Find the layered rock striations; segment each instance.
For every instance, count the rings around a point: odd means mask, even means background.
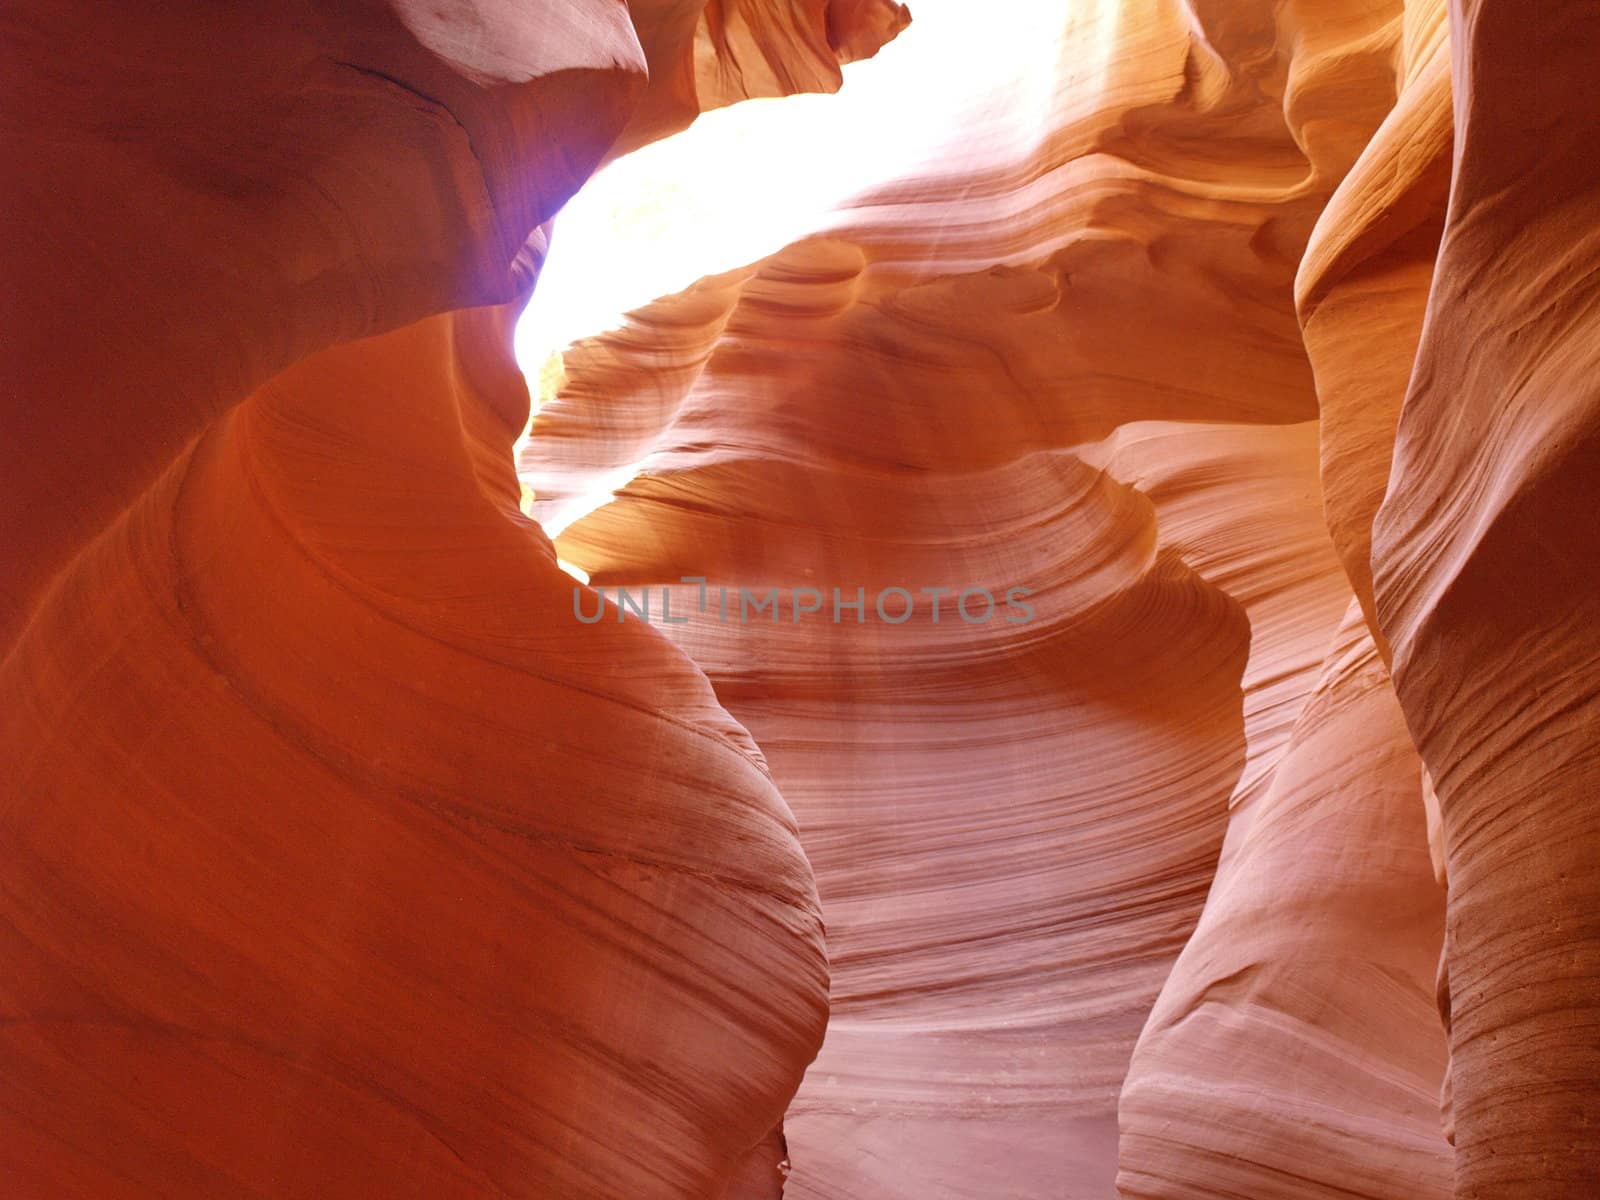
[[[1591,156],[1580,149],[1595,127],[1593,90],[1579,64],[1594,46],[1594,20],[1574,5],[1527,22],[1501,4],[1408,5],[1402,93],[1395,109],[1325,214],[1300,274],[1301,307],[1322,405],[1330,527],[1393,668],[1396,690],[1434,792],[1434,856],[1449,885],[1448,936],[1438,986],[1452,1054],[1443,1112],[1454,1143],[1457,1196],[1588,1196],[1600,1183],[1592,1132],[1595,1068],[1588,1028],[1594,974],[1591,878],[1595,854],[1584,781],[1593,774],[1592,689],[1585,682],[1591,636],[1587,499],[1596,479],[1589,444],[1593,388],[1584,378],[1591,337],[1593,236],[1582,217],[1598,186]]]
[[[15,1194],[532,1195],[716,1195],[732,1165],[776,1123],[823,1028],[826,979],[819,912],[792,821],[747,735],[722,713],[700,673],[648,629],[612,626],[577,641],[559,636],[569,581],[516,511],[506,451],[514,431],[479,388],[521,384],[474,376],[468,336],[500,337],[487,311],[327,350],[282,374],[202,436],[57,584],[6,663],[12,678],[34,680],[33,702],[8,715],[4,749],[19,791],[7,809],[10,1010],[4,1038]],[[415,389],[452,402],[396,412],[396,396]],[[406,528],[404,553],[375,533]]]
[[[108,11],[40,0],[7,7],[5,22],[7,179],[3,198],[8,226],[29,231],[8,253],[4,324],[15,333],[4,356],[3,496],[10,522],[0,616],[0,637],[13,638],[49,579],[153,482],[194,437],[278,371],[323,347],[395,328],[439,311],[511,300],[533,282],[543,238],[528,236],[577,188],[623,126],[646,69],[624,8],[604,0],[519,12],[518,5],[485,4],[480,17],[494,37],[462,41],[449,20],[413,4],[218,6],[183,2]],[[559,133],[561,153],[537,152]]]
[[[1230,822],[1229,844],[1198,926],[1174,967],[1141,1037],[1121,1099],[1123,1196],[1449,1197],[1452,1167],[1439,1122],[1438,1094],[1447,1058],[1433,999],[1444,906],[1429,857],[1418,760],[1359,607],[1353,603],[1265,795]]]
[[[7,263],[1,599],[0,1161],[8,1195],[818,1198],[1585,1197],[1600,1187],[1595,1102],[1594,597],[1595,52],[1600,18],[1570,2],[1530,15],[1501,0],[1094,0],[1053,14],[993,5],[980,18],[1029,51],[1004,64],[936,63],[974,98],[925,162],[892,171],[798,242],[655,303],[565,353],[560,391],[533,416],[509,337],[564,203],[598,165],[738,99],[828,89],[908,24],[890,0],[153,6],[110,11],[29,0],[4,13]]]
[[[788,1115],[796,1196],[1106,1196],[1119,1172],[1115,1117],[1122,1088],[1120,1187],[1126,1195],[1429,1195],[1448,1188],[1448,1146],[1433,1114],[1445,1053],[1432,993],[1443,902],[1430,867],[1418,765],[1370,642],[1323,514],[1317,388],[1295,310],[1295,277],[1317,218],[1410,77],[1395,63],[1428,57],[1438,26],[1382,5],[1232,6],[1186,17],[1162,5],[1089,7],[1062,19],[1058,86],[1043,111],[987,105],[923,176],[867,195],[824,234],[634,314],[625,328],[568,352],[566,387],[536,417],[521,466],[539,514],[562,524],[614,488],[616,499],[564,529],[556,544],[599,585],[672,592],[678,639],[760,743],[799,821],[828,921],[833,997],[828,1041]],[[885,587],[1032,587],[1030,623],[934,621],[927,597],[904,624],[870,611]],[[788,599],[790,608],[725,621],[684,576]],[[831,588],[867,594],[867,624],[833,618]],[[1393,919],[1380,952],[1366,945],[1375,913]],[[791,611],[809,587],[823,591],[821,615]],[[1369,837],[1393,850],[1367,862],[1349,847]],[[1168,977],[1205,904],[1207,919]],[[1327,774],[1342,738],[1350,761]]]
[[[1396,102],[1324,210],[1303,256],[1296,282],[1296,298],[1307,352],[1315,375],[1320,415],[1324,502],[1329,531],[1380,648],[1387,652],[1385,635],[1375,616],[1372,580],[1372,525],[1389,480],[1397,420],[1405,395],[1432,281],[1448,196],[1453,139],[1448,22],[1443,0],[1412,0],[1406,6],[1397,53]]]
[[[619,137],[661,125],[643,93],[646,57],[623,5],[158,7],[108,14],[57,4],[7,10],[8,147],[7,220],[27,235],[7,256],[6,511],[1,830],[6,862],[0,1124],[7,1194],[20,1196],[704,1196],[769,1194],[781,1184],[779,1119],[823,1033],[827,980],[820,911],[793,820],[750,737],[717,703],[701,671],[654,631],[631,625],[567,637],[568,585],[542,533],[520,513],[510,445],[527,421],[528,393],[511,357],[508,307],[534,280],[551,216]],[[771,7],[638,6],[641,27],[686,31],[700,70],[725,79],[715,99],[838,83],[837,64],[899,27],[867,5]]]
[[[1532,21],[1503,3],[1452,2],[1455,150],[1449,206],[1413,371],[1399,420],[1390,481],[1373,529],[1374,588],[1380,625],[1393,649],[1394,684],[1437,792],[1449,901],[1446,961],[1457,1194],[1467,1197],[1580,1197],[1600,1188],[1600,1143],[1595,1136],[1600,1049],[1593,1035],[1600,962],[1595,911],[1600,830],[1594,816],[1597,621],[1594,504],[1597,482],[1597,233],[1593,219],[1600,169],[1592,150],[1600,103],[1590,62],[1600,35],[1600,14],[1587,5],[1561,5]]]

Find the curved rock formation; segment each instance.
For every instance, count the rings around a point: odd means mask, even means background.
[[[539,515],[564,526],[615,487],[617,498],[558,535],[559,551],[605,585],[653,591],[692,575],[732,589],[983,587],[1034,586],[1037,621],[1005,627],[934,621],[926,605],[905,623],[864,629],[789,613],[723,622],[690,585],[672,590],[678,638],[764,748],[817,871],[835,976],[829,1038],[787,1119],[799,1196],[1105,1196],[1118,1169],[1112,1113],[1136,1033],[1210,886],[1209,921],[1167,985],[1124,1092],[1121,1188],[1129,1195],[1193,1195],[1196,1183],[1262,1194],[1334,1195],[1358,1162],[1369,1195],[1440,1194],[1448,1149],[1430,1113],[1445,1054],[1430,989],[1441,938],[1418,780],[1380,666],[1362,666],[1358,623],[1328,655],[1351,595],[1323,523],[1313,387],[1292,310],[1291,277],[1315,215],[1380,122],[1394,77],[1395,51],[1426,41],[1396,5],[1288,9],[1236,5],[1196,31],[1161,6],[1106,6],[1061,27],[1062,73],[1040,137],[1036,113],[990,107],[973,114],[965,159],[941,158],[923,177],[863,198],[834,230],[633,315],[627,327],[567,353],[567,385],[537,416],[521,463]],[[1225,1100],[1217,1086],[1282,1011],[1273,1061],[1303,1064],[1270,1101],[1241,1078]],[[1344,805],[1347,828],[1327,827],[1323,873],[1306,881],[1272,859],[1301,852],[1287,836]],[[1315,775],[1330,743],[1377,718],[1390,724],[1346,778]],[[1380,953],[1362,957],[1362,922],[1396,896],[1412,911]],[[1369,832],[1394,844],[1394,864],[1358,868],[1337,847]],[[1320,970],[1351,988],[1341,1026],[1311,1003]],[[1322,1171],[1287,1187],[1284,1167],[1312,1156]],[[1206,995],[1211,1023],[1178,1020]],[[1159,577],[1211,598],[1195,609]],[[1312,1073],[1333,1064],[1343,1083],[1325,1090]],[[1280,992],[1229,982],[1257,972]],[[1392,982],[1376,995],[1360,971]]]
[[[527,420],[528,392],[510,357],[509,308],[451,310],[525,295],[545,244],[541,227],[625,129],[661,124],[639,95],[646,61],[622,6],[357,4],[334,11],[175,5],[109,15],[85,44],[82,7],[29,3],[6,12],[10,146],[31,168],[7,181],[7,222],[30,232],[9,280],[5,502],[16,523],[6,554],[0,828],[6,859],[2,1143],[8,1195],[750,1197],[780,1185],[781,1115],[822,1035],[828,982],[815,889],[790,816],[749,736],[718,706],[702,672],[650,629],[608,626],[571,640],[569,586],[541,532],[520,514],[510,444]],[[700,56],[699,69],[725,77],[758,46],[769,73],[715,98],[838,82],[837,64],[899,26],[867,5],[756,6]],[[724,6],[640,5],[650,29],[733,21]],[[60,263],[86,237],[93,281]]]
[[[1600,969],[1599,826],[1591,804],[1600,751],[1595,733],[1596,577],[1600,563],[1592,512],[1599,467],[1600,392],[1595,385],[1600,237],[1592,220],[1600,173],[1592,148],[1600,102],[1591,67],[1600,16],[1591,6],[1563,5],[1531,22],[1503,3],[1453,2],[1456,148],[1449,208],[1417,357],[1399,424],[1390,483],[1372,535],[1377,613],[1393,649],[1395,685],[1437,792],[1450,894],[1447,949],[1453,1122],[1459,1196],[1576,1198],[1600,1189],[1600,1143],[1595,1136],[1600,1047],[1593,1035]]]
[[[829,89],[908,24],[894,0],[471,0],[90,8],[73,0],[19,0],[3,13],[6,258],[0,481],[8,534],[0,577],[0,1176],[11,1196],[757,1198],[1582,1198],[1600,1191],[1596,751],[1596,313],[1600,15],[1566,0],[1531,15],[1499,0],[1085,0],[1067,8],[933,6],[952,57],[929,70],[959,115],[924,162],[897,155],[863,194],[782,251],[658,301],[564,355],[565,382],[533,418],[509,340],[563,204],[598,165],[739,99]],[[992,76],[959,36],[981,18],[987,39],[1020,47]]]
[[[1580,149],[1595,127],[1593,89],[1579,63],[1595,41],[1595,22],[1572,6],[1527,27],[1501,4],[1453,5],[1455,102],[1452,113],[1443,3],[1409,5],[1404,89],[1397,107],[1327,211],[1301,271],[1301,306],[1322,402],[1330,526],[1368,613],[1392,650],[1398,695],[1436,791],[1432,836],[1440,873],[1449,877],[1450,933],[1439,985],[1453,1052],[1445,1115],[1456,1145],[1456,1189],[1459,1196],[1589,1196],[1600,1183],[1591,1130],[1596,1063],[1584,1016],[1593,990],[1593,836],[1582,798],[1594,755],[1581,669],[1592,624],[1585,564],[1594,558],[1581,512],[1595,472],[1588,452],[1592,386],[1583,381],[1592,243],[1576,216],[1597,185],[1591,158]],[[1485,290],[1490,274],[1540,284]]]
[[[476,378],[470,336],[506,338],[487,310],[328,350],[285,372],[202,436],[54,588],[7,661],[8,676],[33,681],[36,701],[6,722],[3,752],[21,787],[4,814],[11,875],[8,1020],[4,1040],[20,1195],[325,1194],[334,1184],[370,1195],[715,1196],[733,1164],[776,1123],[821,1035],[827,985],[816,900],[791,819],[748,738],[717,706],[701,674],[649,629],[609,625],[566,639],[570,581],[517,512],[506,450],[521,421],[504,422],[493,387],[521,391],[519,378]],[[397,395],[452,400],[395,414]],[[407,528],[404,554],[374,533]]]
[[[540,6],[535,16],[488,0],[477,17],[495,37],[474,42],[420,4],[218,6],[190,1],[109,11],[59,0],[25,0],[5,11],[7,149],[13,162],[2,200],[8,227],[29,231],[8,255],[3,321],[14,334],[4,360],[3,494],[12,522],[0,587],[0,643],[13,637],[45,583],[165,469],[192,438],[281,369],[323,347],[395,328],[441,310],[512,300],[532,284],[543,242],[528,235],[574,191],[623,127],[646,66],[623,9],[609,0]],[[560,154],[538,151],[559,130]]]
[[[701,113],[746,99],[838,90],[842,82],[841,65],[870,57],[910,24],[910,10],[893,0],[648,0],[630,4],[633,22],[650,66],[647,96],[612,151],[619,154],[687,127]]]
[[[918,1196],[988,1182],[1000,1195],[1060,1195],[1061,1180],[1110,1182],[1115,1157],[1114,1092],[1142,1014],[1193,916],[1219,846],[1223,800],[1244,759],[1237,683],[1249,630],[1241,612],[1163,544],[1148,500],[1071,455],[1032,450],[985,467],[957,455],[984,447],[924,443],[943,463],[904,464],[885,459],[911,452],[907,432],[939,427],[939,413],[978,398],[926,390],[927,375],[880,375],[872,409],[807,374],[807,360],[757,350],[756,332],[804,305],[820,305],[812,340],[833,347],[813,358],[842,379],[862,374],[847,349],[918,335],[903,319],[878,315],[873,305],[830,314],[825,299],[843,290],[826,269],[828,244],[810,244],[750,285],[768,306],[742,304],[726,369],[742,382],[739,409],[716,408],[717,357],[662,437],[664,464],[559,540],[599,585],[675,583],[684,574],[710,579],[706,613],[694,585],[674,587],[673,608],[690,622],[671,630],[717,685],[719,697],[759,739],[782,791],[800,818],[827,912],[833,987],[828,1041],[785,1122],[796,1165],[789,1195]],[[1013,584],[1032,587],[1035,620],[968,624],[955,593],[976,586],[1002,597]],[[774,620],[720,621],[718,589],[779,587],[783,612]],[[926,595],[910,621],[890,625],[877,615],[876,599],[885,588],[951,588],[936,624]],[[577,419],[576,401],[559,399],[540,413],[529,452],[537,463],[545,425]],[[846,419],[854,411],[921,412],[934,418],[918,423]],[[867,611],[833,622],[833,587],[850,603],[861,587]],[[791,602],[814,585],[823,609],[796,621]],[[595,347],[568,360],[575,391],[583,389]],[[998,415],[1015,414],[1021,392],[983,397]],[[796,412],[793,397],[836,397]],[[1168,629],[1168,639],[1145,633],[1153,619]],[[794,259],[812,259],[815,283]],[[722,322],[696,327],[714,339]]]
[[[1325,505],[1330,532],[1381,650],[1388,648],[1376,621],[1372,590],[1372,525],[1389,479],[1396,426],[1410,376],[1432,278],[1448,193],[1452,143],[1448,30],[1443,0],[1411,0],[1405,11],[1396,103],[1324,210],[1303,257],[1297,281],[1297,299],[1307,351],[1315,374],[1320,413]]]
[[[1353,607],[1264,797],[1230,822],[1229,845],[1201,919],[1146,1025],[1122,1095],[1123,1144],[1119,1193],[1124,1196],[1449,1197],[1451,1170],[1436,1103],[1446,1057],[1434,1007],[1433,982],[1441,944],[1443,896],[1433,877],[1419,792],[1421,770],[1359,608]]]

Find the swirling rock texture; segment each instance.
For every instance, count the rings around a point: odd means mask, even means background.
[[[1358,627],[1335,642],[1351,594],[1320,511],[1316,396],[1294,309],[1293,277],[1316,216],[1384,118],[1406,29],[1399,8],[1231,6],[1197,28],[1170,6],[1121,4],[1079,11],[1060,28],[1062,73],[1045,113],[992,106],[975,114],[965,157],[930,164],[930,177],[867,197],[830,233],[636,314],[626,329],[567,354],[568,387],[537,415],[522,465],[539,513],[557,516],[620,472],[635,479],[557,542],[599,585],[659,586],[693,574],[743,588],[1034,587],[1032,623],[971,625],[924,609],[902,625],[696,621],[673,632],[761,745],[801,825],[827,917],[833,986],[829,1037],[787,1120],[797,1196],[1106,1196],[1117,1185],[1117,1099],[1139,1031],[1211,888],[1213,916],[1171,977],[1124,1092],[1122,1188],[1128,1195],[1257,1194],[1428,1194],[1448,1172],[1433,1106],[1444,1046],[1431,998],[1442,905],[1429,865],[1417,769],[1379,666],[1362,666]],[[1331,782],[1316,764],[1387,699],[1387,730]],[[1359,796],[1320,862],[1294,839]],[[1397,843],[1392,859],[1360,863],[1336,851],[1373,828]],[[1362,955],[1366,924],[1399,903],[1388,957]],[[1193,1099],[1247,1053],[1261,1066],[1202,1108]],[[1346,989],[1320,1009],[1318,971]],[[697,608],[692,587],[675,593],[678,613]]]
[[[1123,1196],[1450,1196],[1450,1166],[1439,1124],[1437,1094],[1446,1058],[1432,998],[1444,898],[1434,882],[1419,792],[1419,763],[1359,607],[1353,603],[1319,681],[1254,813],[1236,814],[1206,909],[1144,1029],[1122,1097],[1123,1159],[1120,1186]]]
[[[1049,77],[999,72],[938,152],[760,263],[708,278],[565,354],[566,382],[511,461],[530,406],[508,337],[563,203],[599,163],[740,98],[829,89],[907,23],[887,0],[718,0],[87,6],[26,0],[3,13],[5,68],[7,266],[0,659],[1,1177],[14,1196],[971,1197],[1591,1197],[1599,1188],[1594,684],[1597,268],[1593,5],[1443,0],[1084,0],[1051,17]],[[616,587],[654,603],[655,624],[625,615]],[[1003,598],[979,620],[957,598],[971,587]],[[1017,5],[981,15],[1035,37]],[[607,591],[574,588],[555,551]],[[741,589],[778,605],[741,620]]]
[[[1577,148],[1595,123],[1578,63],[1599,42],[1577,10],[1534,31],[1505,6],[1421,3],[1082,5],[1062,19],[1057,87],[1043,109],[989,105],[918,178],[888,181],[814,238],[634,314],[625,329],[568,352],[569,386],[537,416],[521,464],[539,513],[563,525],[611,487],[617,498],[557,537],[560,550],[602,585],[658,586],[702,574],[730,588],[1028,584],[1038,618],[1009,628],[934,622],[926,606],[904,624],[729,623],[702,615],[694,587],[672,592],[690,624],[671,630],[764,748],[816,869],[834,973],[830,1036],[789,1113],[793,1195],[833,1196],[1424,1196],[1592,1194],[1592,976],[1589,694],[1577,680],[1588,641],[1586,353],[1589,162]],[[1448,880],[1451,929],[1435,1003]],[[1120,1151],[1110,1136],[1120,1079]]]
[[[1450,894],[1446,961],[1457,1193],[1471,1197],[1579,1197],[1600,1190],[1597,1005],[1600,983],[1597,900],[1600,829],[1592,805],[1600,752],[1595,734],[1596,578],[1600,565],[1592,512],[1599,467],[1600,395],[1596,385],[1600,240],[1593,218],[1600,168],[1593,151],[1600,95],[1590,64],[1600,37],[1600,12],[1591,5],[1561,5],[1528,22],[1505,5],[1453,2],[1455,157],[1449,207],[1414,370],[1399,421],[1393,469],[1372,536],[1378,618],[1393,648],[1395,685],[1437,792]]]
[[[748,735],[718,706],[702,672],[651,630],[630,626],[565,638],[567,590],[544,536],[520,514],[510,446],[527,419],[528,392],[510,357],[510,308],[485,307],[526,293],[543,251],[546,221],[620,136],[660,123],[643,88],[647,57],[622,4],[154,5],[108,13],[68,4],[15,4],[5,12],[7,149],[6,225],[27,235],[8,255],[3,689],[4,1019],[0,1024],[0,1171],[7,1196],[761,1196],[781,1185],[781,1116],[826,1020],[826,969],[815,889],[788,811]],[[721,82],[713,100],[837,82],[837,60],[867,52],[898,27],[894,6],[640,6],[640,22]]]

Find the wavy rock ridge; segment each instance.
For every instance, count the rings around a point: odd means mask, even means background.
[[[1351,77],[1390,81],[1402,27],[1392,6],[1313,32],[1309,12],[1242,5],[1198,32],[1166,5],[1106,5],[1074,13],[1060,28],[1062,72],[1040,137],[1034,113],[992,108],[926,178],[869,196],[830,233],[636,314],[627,328],[567,354],[568,386],[536,416],[522,474],[551,513],[632,463],[639,477],[557,542],[598,584],[662,585],[699,573],[734,586],[1031,586],[1039,618],[1026,626],[936,624],[926,608],[898,627],[693,623],[673,632],[760,743],[800,823],[828,919],[833,991],[829,1038],[787,1118],[800,1196],[1106,1196],[1118,1175],[1117,1094],[1123,1090],[1121,1188],[1128,1195],[1237,1194],[1279,1185],[1283,1162],[1318,1156],[1330,1186],[1357,1160],[1374,1195],[1438,1192],[1447,1149],[1429,1112],[1444,1054],[1430,993],[1440,922],[1409,743],[1374,742],[1395,765],[1344,780],[1372,809],[1366,821],[1415,835],[1394,894],[1410,909],[1380,995],[1354,976],[1342,1047],[1294,1003],[1316,989],[1309,962],[1345,977],[1338,952],[1382,898],[1336,856],[1316,879],[1281,877],[1258,860],[1309,806],[1339,804],[1340,789],[1299,764],[1319,751],[1306,713],[1321,688],[1331,711],[1372,692],[1342,660],[1360,652],[1352,630],[1325,666],[1350,594],[1320,513],[1315,392],[1293,309],[1293,275],[1317,214],[1384,115],[1380,101],[1351,106]],[[1192,1097],[1283,1014],[1293,1020],[1262,1067],[1279,1097],[1237,1079],[1231,1104],[1197,1111]],[[1320,914],[1322,952],[1282,932],[1217,947],[1266,915],[1225,917],[1224,879],[1261,909]],[[1305,1098],[1269,1075],[1284,1055],[1343,1077],[1343,1090]],[[1377,1154],[1345,1151],[1344,1106],[1391,1118]],[[1370,1062],[1402,1047],[1410,1057],[1399,1078],[1375,1080]],[[1209,891],[1217,935],[1204,924],[1174,969]],[[1236,985],[1256,971],[1288,992]]]
[[[926,164],[880,182],[807,238],[651,305],[565,353],[565,384],[533,417],[509,340],[562,204],[599,164],[740,98],[830,89],[909,20],[887,0],[152,6],[114,11],[27,0],[4,13],[9,227],[1,486],[10,520],[0,587],[1,1155],[8,1194],[23,1196],[1001,1197],[1557,1197],[1597,1194],[1594,747],[1594,362],[1599,16],[1573,2],[1530,16],[1504,0],[1089,0],[1052,18],[1053,73],[993,80]],[[959,593],[1021,587],[1027,603],[968,620]],[[683,624],[625,616],[616,589],[670,599]],[[780,598],[750,621],[719,619],[722,588]],[[982,17],[1035,40],[1039,14],[997,5]],[[592,575],[576,594],[555,553]]]
[[[510,445],[527,420],[528,392],[510,357],[510,308],[475,307],[525,297],[546,243],[542,226],[613,144],[662,125],[643,73],[716,81],[708,102],[838,81],[837,63],[898,28],[892,5],[638,6],[646,50],[620,4],[347,6],[333,11],[170,5],[97,17],[98,41],[82,43],[85,8],[32,3],[7,10],[9,142],[31,171],[7,182],[7,218],[30,233],[15,263],[6,381],[7,511],[3,684],[4,1016],[0,1055],[6,1193],[17,1196],[752,1196],[780,1188],[781,1115],[822,1035],[827,981],[819,907],[792,818],[748,735],[721,710],[700,671],[652,631],[630,626],[565,638],[566,583],[541,532],[518,512]],[[87,232],[85,270],[59,260]]]
[[[1560,155],[1589,123],[1584,96],[1541,83],[1529,102],[1556,137],[1547,158],[1514,98],[1526,64],[1572,62],[1495,5],[1323,4],[1082,5],[1061,23],[1058,87],[1044,114],[990,106],[918,178],[893,180],[813,239],[632,315],[626,328],[568,352],[568,386],[537,415],[521,471],[548,514],[631,474],[612,502],[557,537],[597,584],[668,585],[687,573],[792,592],[818,582],[1037,584],[1040,622],[1020,629],[934,625],[926,609],[892,630],[691,626],[672,631],[765,749],[817,870],[835,978],[830,1038],[789,1113],[802,1196],[1083,1195],[1172,1196],[1588,1195],[1598,1177],[1583,1133],[1594,1074],[1583,1049],[1589,816],[1580,802],[1588,696],[1570,675],[1581,547],[1560,557],[1536,519],[1582,534],[1574,506],[1589,482],[1581,404],[1533,406],[1532,395],[1581,394],[1582,240],[1544,268],[1553,292],[1487,389],[1469,358],[1436,380],[1424,328],[1452,354],[1506,335],[1484,325],[1463,341],[1449,303],[1504,321],[1474,266],[1442,293],[1435,273],[1454,260],[1446,215],[1481,262],[1538,267],[1525,225],[1544,197],[1588,196],[1589,174]],[[1462,84],[1486,61],[1502,100],[1482,102],[1484,178],[1463,192]],[[1496,526],[1509,549],[1514,512],[1524,535],[1510,576],[1460,531]],[[1499,701],[1487,709],[1462,652],[1495,646]],[[1165,776],[1162,738],[1181,729],[1189,766]],[[1508,579],[1548,579],[1547,611],[1529,606]],[[1575,209],[1556,205],[1548,243],[1571,243]],[[1501,1035],[1520,1057],[1509,1087],[1494,1077]],[[1476,746],[1488,711],[1508,717],[1492,753]],[[1445,396],[1471,393],[1484,415],[1463,418]],[[1243,726],[1231,724],[1214,688],[1226,681]],[[1451,933],[1435,1001],[1448,880]],[[1120,1151],[1106,1132],[1119,1077]]]

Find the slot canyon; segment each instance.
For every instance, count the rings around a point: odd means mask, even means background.
[[[5,169],[0,431],[0,1194],[18,1200],[1595,1200],[1600,1179],[1600,4],[1582,0],[734,0],[11,0],[0,9]]]

